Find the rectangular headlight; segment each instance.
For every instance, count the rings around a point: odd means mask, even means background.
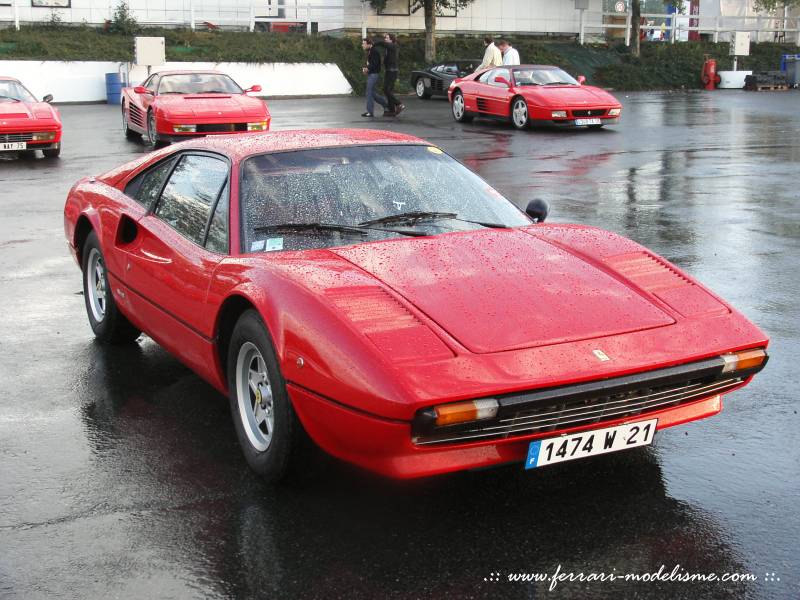
[[[247,123],[247,131],[266,131],[268,128],[268,121],[262,121],[260,122]]]
[[[191,133],[196,132],[196,125],[174,125],[173,128],[175,132],[180,133]]]
[[[50,141],[56,139],[56,132],[37,132],[32,134],[32,141]]]
[[[619,116],[621,113],[621,108],[613,108],[609,110],[609,116]]]
[[[551,118],[566,118],[567,116],[567,112],[565,111],[552,111],[551,116]]]
[[[496,399],[481,399],[471,401],[451,403],[435,406],[434,409],[436,416],[435,424],[438,426],[444,426],[496,417],[499,404]]]

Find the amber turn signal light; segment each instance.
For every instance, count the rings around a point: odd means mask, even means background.
[[[762,348],[757,349],[750,349],[723,355],[721,357],[725,362],[722,373],[726,373],[760,367],[765,361],[767,357],[766,351]]]
[[[440,426],[451,425],[495,417],[499,406],[497,400],[493,399],[482,399],[478,400],[445,404],[434,407],[436,418],[435,425]]]

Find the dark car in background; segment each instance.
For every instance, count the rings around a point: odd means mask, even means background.
[[[427,99],[434,95],[447,96],[450,83],[457,78],[466,76],[472,73],[481,63],[481,59],[442,61],[423,70],[412,71],[410,79],[410,85],[420,99]]]

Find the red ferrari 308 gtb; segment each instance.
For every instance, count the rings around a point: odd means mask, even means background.
[[[65,235],[83,273],[85,303],[91,327],[99,340],[114,343],[136,340],[142,330],[228,397],[239,441],[249,464],[269,481],[281,477],[303,430],[328,453],[383,474],[407,478],[518,461],[529,468],[650,444],[657,430],[720,413],[723,395],[745,385],[766,363],[767,336],[738,312],[672,264],[629,239],[591,227],[543,223],[547,205],[534,199],[525,214],[444,151],[422,140],[395,133],[364,130],[318,130],[196,140],[160,150],[100,176],[82,179],[70,190],[65,207]]]
[[[143,136],[154,147],[190,137],[237,132],[261,132],[269,130],[270,116],[266,103],[260,99],[248,96],[248,92],[259,92],[262,88],[257,85],[244,90],[226,74],[213,71],[162,71],[151,75],[142,85],[123,89],[122,108],[123,131],[128,138]]]
[[[507,119],[518,129],[523,129],[531,125],[546,125],[568,127],[584,126],[595,128],[618,123],[621,112],[621,105],[612,95],[602,89],[586,85],[582,76],[576,80],[558,67],[537,65],[499,67],[482,71],[466,77],[454,80],[450,85],[448,95],[455,120],[461,122],[471,121],[475,116],[482,116]]]
[[[32,152],[40,149],[46,157],[54,158],[60,155],[61,147],[62,125],[58,111],[48,103],[52,101],[52,96],[47,94],[41,102],[16,79],[8,77],[0,77],[0,152]]]

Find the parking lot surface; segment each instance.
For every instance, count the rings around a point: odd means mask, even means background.
[[[696,276],[766,331],[772,340],[770,365],[748,387],[727,397],[723,412],[714,418],[659,432],[653,447],[525,472],[521,465],[402,483],[375,478],[319,454],[307,471],[285,485],[269,488],[252,475],[240,454],[225,399],[146,337],[133,347],[106,348],[94,343],[85,315],[79,271],[67,252],[61,214],[67,189],[82,176],[100,173],[148,150],[122,136],[118,106],[63,106],[64,148],[60,160],[2,158],[0,166],[0,596],[12,598],[272,597],[276,598],[493,597],[518,598],[800,598],[800,520],[800,455],[796,365],[800,338],[800,211],[800,93],[716,92],[618,94],[624,106],[621,125],[599,131],[515,131],[510,125],[485,120],[462,126],[452,120],[446,100],[410,101],[399,119],[361,119],[362,101],[355,98],[270,101],[274,129],[345,127],[387,128],[424,137],[457,157],[521,207],[536,196],[551,202],[551,221],[592,224],[633,238]],[[509,573],[653,573],[662,565],[691,573],[754,574],[752,582],[560,582],[552,593],[549,582],[509,582]]]

